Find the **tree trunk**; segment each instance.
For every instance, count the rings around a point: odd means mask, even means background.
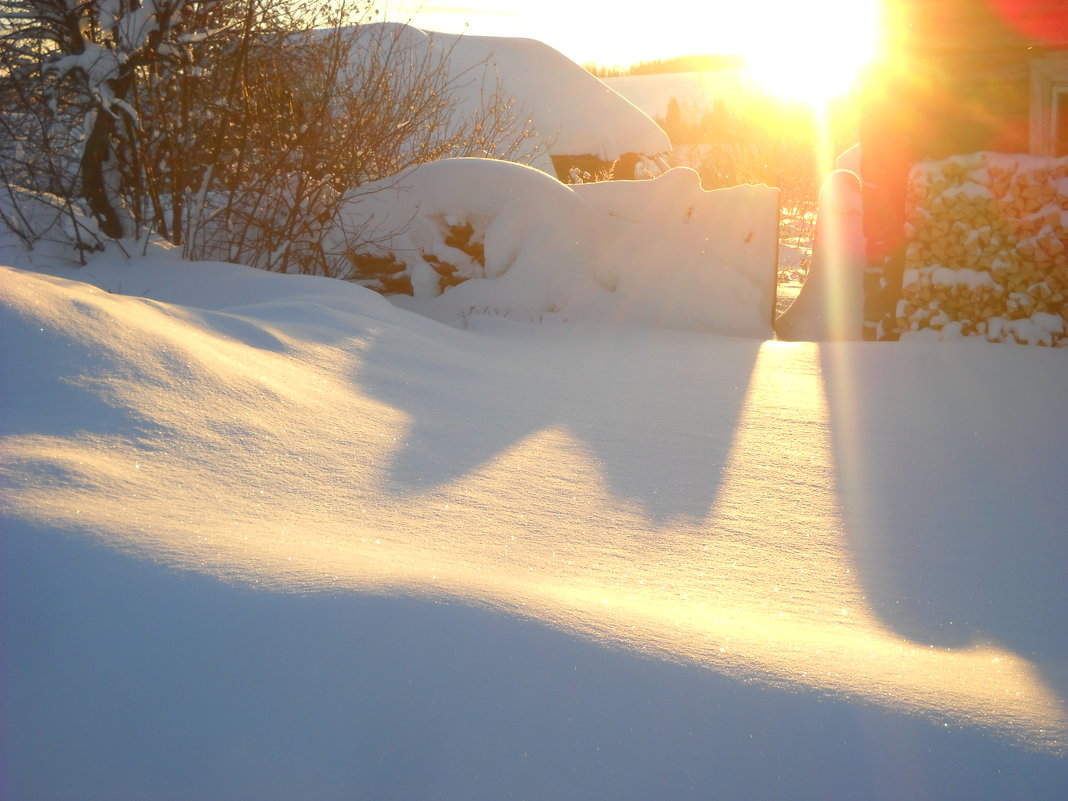
[[[85,144],[81,162],[82,182],[82,193],[90,210],[98,221],[102,233],[109,238],[120,239],[125,233],[122,215],[117,207],[119,199],[115,197],[109,184],[108,171],[114,168],[113,161],[116,157],[113,151],[114,120],[106,111],[97,110],[94,122]]]

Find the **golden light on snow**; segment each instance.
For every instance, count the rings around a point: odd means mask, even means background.
[[[403,363],[390,364],[398,402],[370,393],[370,356],[381,338],[401,335],[369,326],[348,340],[319,344],[291,341],[269,325],[227,315],[192,320],[162,304],[83,289],[47,289],[35,278],[8,289],[22,313],[95,348],[114,347],[69,384],[89,401],[135,412],[121,433],[70,431],[9,438],[4,447],[8,512],[35,521],[90,533],[117,547],[184,568],[285,591],[357,590],[441,596],[504,608],[586,636],[750,679],[844,695],[950,723],[983,726],[1039,748],[1063,750],[1068,722],[1062,705],[1027,659],[991,644],[952,649],[906,640],[874,615],[854,565],[851,534],[844,530],[818,346],[768,342],[760,346],[738,408],[734,434],[707,510],[659,517],[620,490],[600,456],[614,444],[560,421],[534,426],[497,447],[481,448],[481,423],[443,405],[440,419],[421,419],[401,402],[428,373],[408,374]],[[425,470],[442,478],[419,487],[420,473],[398,479],[419,426],[430,427],[421,436],[455,444],[468,437],[472,455],[458,468],[449,461],[463,456],[426,447],[419,458],[442,460]],[[204,331],[206,324],[262,342],[258,349]]]

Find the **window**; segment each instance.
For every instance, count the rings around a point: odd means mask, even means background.
[[[1068,54],[1062,56],[1032,60],[1031,65],[1030,144],[1030,152],[1037,155],[1056,156],[1068,156]]]
[[[1055,93],[1053,129],[1054,133],[1054,156],[1068,156],[1068,88],[1057,88]]]

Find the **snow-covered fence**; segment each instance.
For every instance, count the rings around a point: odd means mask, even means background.
[[[918,163],[912,171],[906,223],[907,250],[901,300],[896,311],[899,332],[933,329],[945,335],[977,335],[991,340],[1050,345],[1065,345],[1068,320],[1068,159],[982,153]]]
[[[759,338],[770,337],[776,285],[778,190],[762,185],[705,191],[695,171],[678,167],[650,181],[618,181],[568,186],[531,167],[483,159],[447,159],[419,166],[379,186],[362,187],[351,194],[323,243],[332,275],[354,279],[385,291],[407,291],[442,319],[454,319],[470,308],[507,309],[513,319],[558,314],[567,319],[613,319],[666,327]]]

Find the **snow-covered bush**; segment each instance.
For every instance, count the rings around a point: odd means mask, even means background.
[[[205,33],[222,4],[214,1],[172,0],[90,0],[5,0],[0,6],[3,28],[0,50],[8,112],[3,115],[4,150],[22,157],[10,164],[5,180],[35,191],[47,190],[69,201],[85,205],[106,237],[119,238],[135,235],[140,223],[139,196],[155,155],[146,147],[147,135],[160,120],[145,114],[144,89],[175,78],[189,61],[190,44]]]
[[[266,109],[259,109],[237,129],[261,132],[263,140],[246,136],[232,148],[219,149],[232,172],[201,199],[186,242],[189,257],[232,260],[274,270],[335,275],[318,245],[324,223],[332,217],[342,194],[389,178],[411,166],[450,156],[488,156],[523,161],[535,152],[527,147],[526,123],[495,85],[486,86],[478,108],[458,113],[452,94],[462,77],[446,69],[451,49],[422,47],[426,34],[406,26],[373,24],[337,26],[286,35],[277,47],[254,46],[255,71],[248,76],[249,83],[265,96]],[[286,89],[278,98],[278,85]]]
[[[571,319],[601,318],[751,337],[769,336],[775,290],[778,191],[766,186],[741,186],[706,192],[694,170],[678,167],[648,181],[613,181],[566,185],[537,169],[489,159],[445,159],[412,168],[385,183],[347,194],[323,245],[333,273],[383,291],[413,295],[410,305],[449,321],[473,308],[507,309],[514,319],[542,319],[549,314]]]
[[[9,184],[0,191],[0,223],[25,244],[40,248],[44,246],[57,249],[62,253],[74,253],[80,260],[87,251],[102,250],[104,240],[94,219],[67,198],[58,196],[45,191],[31,191]]]
[[[214,0],[1,0],[0,89],[6,102],[0,117],[0,151],[5,155],[3,176],[13,206],[28,192],[45,192],[95,219],[102,236],[116,239],[153,233],[182,246],[187,257],[234,260],[280,271],[323,272],[324,263],[317,246],[318,231],[343,191],[381,179],[411,165],[451,155],[489,155],[523,159],[524,120],[492,85],[486,86],[482,110],[460,116],[449,96],[456,79],[428,54],[420,58],[406,41],[405,26],[364,25],[373,7],[362,0],[325,5],[281,0],[246,0],[227,4]],[[30,242],[36,237],[24,224],[18,231]]]

